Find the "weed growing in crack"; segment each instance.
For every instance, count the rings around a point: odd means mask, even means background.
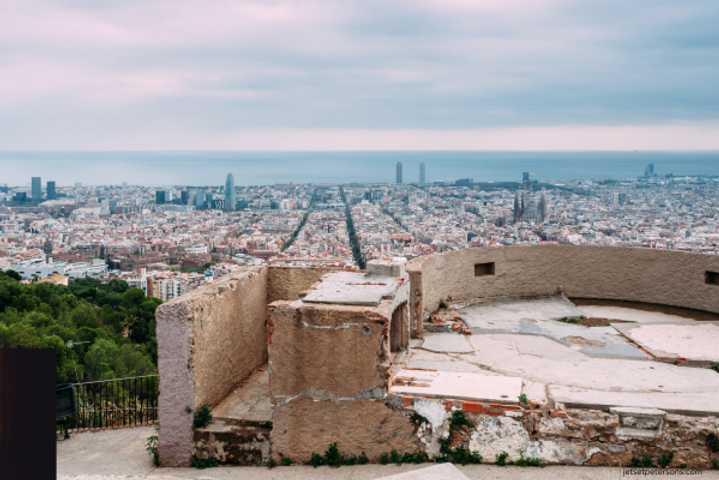
[[[449,426],[450,430],[450,433],[454,431],[469,431],[473,426],[472,422],[466,417],[462,411],[456,410],[452,412],[452,415]]]
[[[193,423],[193,429],[202,428],[206,426],[211,422],[213,418],[209,408],[211,404],[204,404],[196,411]]]
[[[211,456],[206,459],[199,459],[191,458],[191,466],[196,468],[201,469],[216,467],[219,465],[219,461]]]
[[[148,437],[146,445],[146,450],[153,458],[153,465],[159,468],[159,465],[158,435],[156,434]],[[155,430],[157,433],[158,425],[156,425]]]
[[[495,457],[495,464],[499,466],[504,466],[506,465],[506,461],[509,455],[508,453],[503,451]]]
[[[673,458],[673,453],[669,453],[659,457],[657,461],[661,468],[666,468],[672,462]]]
[[[655,468],[651,457],[643,457],[641,460],[633,457],[629,463],[628,467],[633,468]]]
[[[719,453],[719,436],[715,433],[711,432],[709,433],[699,432],[705,439],[704,443],[711,452],[715,453]]]
[[[523,449],[519,449],[519,453],[520,457],[519,459],[513,462],[513,464],[522,467],[539,467],[543,468],[546,464],[542,464],[539,458],[533,457],[525,457]]]
[[[417,413],[413,413],[409,418],[411,422],[418,426],[428,422],[427,418]]]

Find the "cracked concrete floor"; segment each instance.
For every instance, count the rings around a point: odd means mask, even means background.
[[[719,414],[719,406],[716,402],[716,394],[719,390],[719,375],[715,371],[705,368],[694,368],[649,360],[645,357],[640,359],[614,358],[598,358],[591,356],[580,346],[561,341],[553,332],[554,326],[540,330],[512,330],[532,313],[523,300],[521,318],[507,317],[508,307],[502,303],[502,320],[508,321],[511,325],[498,324],[495,333],[491,329],[491,316],[485,312],[480,313],[483,324],[482,332],[466,336],[450,333],[425,333],[424,342],[415,347],[405,367],[456,373],[473,373],[488,376],[521,378],[524,392],[530,399],[565,403],[569,406],[602,407],[606,406],[651,407],[678,413]],[[597,337],[591,328],[562,324],[561,329],[574,329],[578,336]],[[674,316],[675,321],[684,325],[702,323]],[[540,311],[541,321],[558,323],[545,315]],[[468,307],[470,314],[482,310],[476,307]],[[641,313],[643,322],[650,321],[645,311]],[[661,325],[667,325],[667,314],[660,319]],[[457,312],[464,317],[463,308]]]

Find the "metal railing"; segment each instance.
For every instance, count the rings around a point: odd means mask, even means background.
[[[78,419],[77,424],[72,426],[70,431],[77,431],[118,428],[129,426],[149,425],[158,422],[158,375],[151,375],[139,377],[125,378],[75,384],[77,403]]]

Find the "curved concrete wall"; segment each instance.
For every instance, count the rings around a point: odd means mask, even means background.
[[[434,311],[441,300],[520,294],[554,294],[561,288],[570,297],[623,300],[659,304],[696,309],[719,313],[719,284],[706,284],[706,271],[719,272],[719,256],[651,249],[585,246],[526,246],[466,249],[414,259],[408,266],[408,270],[421,270],[421,295],[424,311]],[[493,273],[475,276],[475,264],[493,264],[493,266],[479,267],[479,273],[486,273],[493,268]]]

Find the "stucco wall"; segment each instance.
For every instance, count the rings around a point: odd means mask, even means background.
[[[161,426],[159,440],[161,462],[166,465],[187,465],[190,456],[192,439],[191,423],[193,415],[185,411],[186,407],[196,408],[203,404],[217,405],[234,388],[252,372],[267,361],[267,339],[266,316],[267,294],[267,267],[249,267],[221,279],[213,284],[161,305],[156,312],[160,385],[159,413]]]
[[[377,461],[381,453],[395,448],[401,451],[417,452],[418,444],[413,436],[414,428],[410,421],[387,407],[383,402],[388,386],[391,363],[387,338],[392,310],[401,305],[405,308],[409,290],[404,285],[392,300],[384,300],[377,308],[339,305],[306,304],[300,301],[290,302],[282,301],[271,304],[268,323],[271,333],[269,342],[270,386],[274,426],[271,436],[272,457],[288,456],[298,462],[308,462],[312,453],[323,453],[331,443],[337,443],[342,453],[359,455],[364,451],[370,460]]]
[[[377,371],[377,358],[390,313],[388,304],[383,315],[369,316],[364,313],[365,308],[339,305],[305,304],[301,301],[291,302],[280,301],[270,305],[270,327],[273,332],[269,341],[270,387],[273,405],[278,405],[310,389],[327,390],[329,396],[349,398],[374,387],[386,387],[386,382]]]
[[[631,248],[583,246],[519,246],[515,247],[466,249],[412,260],[409,267],[413,269],[421,267],[422,298],[425,310],[432,311],[437,308],[440,300],[532,293],[556,293],[561,286],[568,297],[624,300],[684,307],[719,313],[719,286],[705,284],[705,271],[719,271],[719,256],[714,256],[682,252]],[[474,264],[495,262],[495,275],[475,276]]]
[[[310,267],[269,267],[268,280],[268,304],[280,300],[297,300],[299,297],[299,292],[307,290],[311,286],[319,280],[322,275],[333,272],[340,271],[345,271],[344,269],[332,268]]]

